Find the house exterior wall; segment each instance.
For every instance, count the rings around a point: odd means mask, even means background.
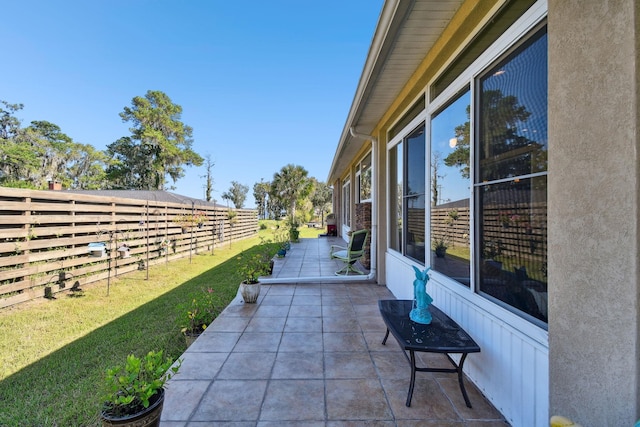
[[[467,358],[464,371],[513,426],[549,426],[549,417],[558,413],[586,426],[632,426],[640,417],[640,189],[638,82],[640,7],[635,0],[597,1],[548,0],[548,124],[549,128],[548,229],[548,331],[456,284],[434,271],[427,286],[435,304],[467,330],[483,350]],[[387,132],[427,86],[504,2],[469,0],[462,5],[436,43],[372,132],[377,137],[377,178],[373,187],[379,200],[373,214],[377,228],[377,282],[386,285],[397,298],[412,299],[413,262],[388,248],[388,213]]]
[[[639,5],[635,0],[619,0],[614,2],[549,0],[549,129],[550,150],[549,169],[549,278],[553,286],[549,286],[550,396],[551,412],[564,415],[585,426],[631,426],[640,417],[639,266],[639,234],[638,87]]]
[[[482,352],[469,357],[465,363],[465,373],[513,426],[549,426],[549,352],[547,331],[494,304],[436,272],[431,272],[428,290],[436,305],[461,325],[480,345]],[[415,74],[391,108],[378,128],[378,135],[382,142],[388,130],[414,101],[417,94],[424,90],[450,58],[459,52],[461,42],[469,39],[475,30],[495,12],[500,2],[483,2],[469,1],[462,6],[444,33],[448,38],[443,37],[427,56],[419,68],[420,74]],[[388,250],[386,245],[379,245],[379,251],[383,256],[384,275],[379,276],[396,297],[402,299],[413,299],[412,283],[415,277],[412,266],[422,267],[394,251]],[[379,235],[387,237],[388,231],[387,219],[389,218],[387,198],[381,197],[378,211],[385,211],[385,220],[379,222]],[[381,170],[378,191],[389,191],[385,162]],[[387,144],[379,143],[379,157],[387,156]]]

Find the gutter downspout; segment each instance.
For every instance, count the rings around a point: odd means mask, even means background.
[[[370,247],[371,251],[371,267],[368,275],[338,276],[296,277],[280,278],[260,278],[260,282],[266,284],[308,283],[327,282],[347,282],[368,281],[376,279],[377,251],[377,192],[372,190],[372,218],[371,243]],[[360,134],[354,131],[353,127],[350,127],[350,132],[353,137],[372,141],[372,189],[377,180],[377,161],[378,157],[377,150],[377,139],[370,135]]]

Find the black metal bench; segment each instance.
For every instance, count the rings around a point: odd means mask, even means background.
[[[413,300],[378,300],[379,310],[388,329],[381,344],[385,345],[390,331],[400,346],[411,367],[411,377],[409,390],[405,406],[410,407],[415,383],[415,372],[442,372],[457,373],[459,385],[467,407],[472,407],[464,386],[463,377],[463,366],[468,353],[480,352],[480,348],[470,336],[454,321],[433,305],[428,306],[432,316],[432,322],[427,325],[414,322],[409,318],[409,313],[412,308]],[[415,352],[421,352],[444,353],[455,368],[433,368],[416,366]],[[449,354],[461,354],[460,362],[456,363]]]

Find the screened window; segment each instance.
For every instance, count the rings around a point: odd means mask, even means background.
[[[478,215],[478,229],[479,291],[536,319],[547,322],[547,84],[547,27],[539,31],[486,71],[478,81],[477,176],[475,191]]]
[[[430,150],[429,188],[430,250],[429,264],[433,269],[499,305],[543,327],[547,321],[547,166],[548,151],[547,130],[547,32],[544,23],[517,42],[493,63],[479,59],[457,76],[452,76],[450,87],[439,88],[439,94],[431,104],[428,146]]]

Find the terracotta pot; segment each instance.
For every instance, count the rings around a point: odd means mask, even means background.
[[[240,292],[245,303],[256,303],[260,292],[260,283],[248,284],[243,281],[240,285]]]
[[[151,398],[156,400],[151,400],[149,407],[135,414],[128,416],[114,417],[102,411],[101,415],[102,423],[103,427],[113,426],[126,427],[158,427],[160,424],[160,418],[163,406],[164,398],[165,394],[164,389],[160,389],[159,393]]]

